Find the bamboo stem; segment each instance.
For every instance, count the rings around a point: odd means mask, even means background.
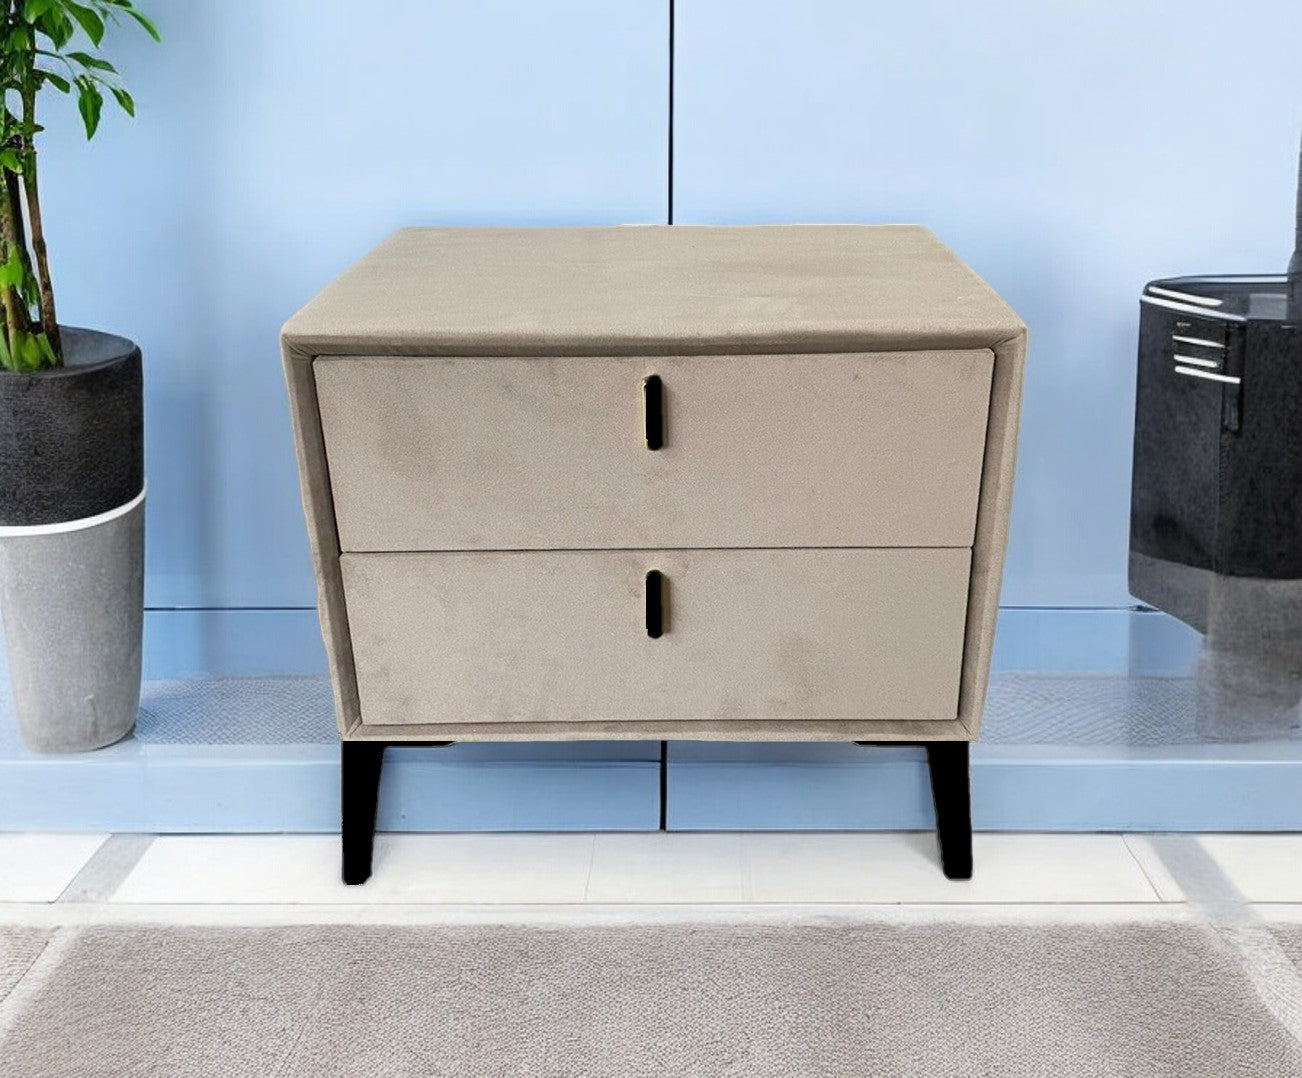
[[[19,371],[22,363],[18,348],[19,337],[25,320],[20,297],[13,287],[5,287],[0,292],[0,301],[3,305],[6,327],[6,338],[13,368]],[[0,194],[0,236],[3,240],[6,254],[15,249],[16,237],[14,222],[14,205],[10,202],[7,189]]]
[[[19,364],[18,357],[14,354],[11,342],[12,338],[9,328],[9,290],[5,289],[0,297],[0,318],[3,318],[4,325],[0,329],[5,345],[4,356],[0,358],[0,366],[14,371],[19,371]],[[8,255],[8,247],[0,236],[0,259],[7,263]]]
[[[26,197],[27,211],[31,234],[31,243],[36,262],[41,324],[59,365],[63,362],[61,345],[39,199],[36,150],[33,137],[26,140],[22,181]],[[35,84],[29,83],[24,89],[22,97],[24,131],[33,131],[35,126]]]

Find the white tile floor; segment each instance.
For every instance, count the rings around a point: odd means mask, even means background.
[[[1145,836],[1077,834],[977,834],[975,841],[976,878],[967,882],[947,882],[939,872],[932,835],[921,833],[732,833],[728,834],[412,834],[379,836],[374,877],[364,888],[345,888],[338,880],[338,838],[330,835],[157,836],[109,897],[114,905],[308,905],[437,904],[460,905],[891,904],[916,905],[997,904],[1153,904],[1182,902],[1184,895]],[[0,903],[54,903],[102,843],[104,835],[0,834]],[[1302,904],[1302,835],[1218,835],[1201,837],[1201,845],[1249,902]]]
[[[980,870],[972,882],[948,882],[937,868],[933,837],[924,833],[763,834],[443,835],[381,835],[372,880],[363,890],[347,888],[337,881],[338,842],[333,836],[168,836],[157,838],[112,898],[121,903],[441,903],[571,904],[905,903],[1158,902],[1160,897],[1120,835],[977,835],[974,850]]]
[[[1202,844],[1221,870],[1237,887],[1249,901],[1261,903],[1302,903],[1302,834],[1286,835],[1219,835],[1203,837]]]
[[[103,834],[50,834],[0,833],[0,902],[54,902],[108,836]]]

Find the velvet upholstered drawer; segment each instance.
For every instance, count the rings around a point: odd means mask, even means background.
[[[971,554],[969,549],[887,549],[556,551],[344,554],[342,572],[363,725],[393,726],[452,721],[469,726],[481,723],[574,723],[701,720],[788,721],[954,720],[957,714]]]
[[[313,368],[340,550],[354,552],[552,549],[810,547],[971,547],[973,540],[989,406],[993,357],[989,349],[848,354],[545,358],[317,357]],[[660,448],[648,449],[648,423],[657,419]],[[650,401],[645,380],[658,378],[658,400]]]

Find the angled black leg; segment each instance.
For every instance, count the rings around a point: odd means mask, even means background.
[[[937,835],[944,874],[949,879],[971,879],[973,867],[969,769],[969,743],[965,741],[930,742],[925,745],[935,810]]]
[[[346,885],[362,884],[370,877],[379,787],[385,744],[381,742],[357,741],[342,741],[341,746],[341,796],[342,878]]]

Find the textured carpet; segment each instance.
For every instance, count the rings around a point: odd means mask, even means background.
[[[33,929],[2,929],[0,933],[0,1002],[4,999],[12,988],[23,976],[45,947],[49,933]],[[5,1073],[0,1066],[0,1074]]]
[[[1281,944],[1296,964],[1302,969],[1302,925],[1286,925],[1277,927],[1274,931]]]
[[[270,928],[102,927],[79,929],[38,985],[24,985],[24,1003],[0,1045],[0,1070],[7,1078],[117,1076],[332,1076],[447,1075],[772,1076],[944,1075],[1302,1076],[1302,1049],[1265,1009],[1214,933],[1190,924],[1030,925],[837,923],[820,925],[292,927]],[[19,932],[19,950],[35,944]]]

